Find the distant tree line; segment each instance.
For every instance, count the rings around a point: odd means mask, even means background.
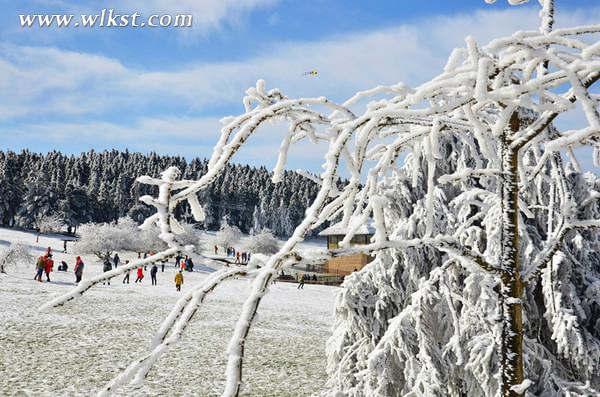
[[[153,187],[136,183],[136,177],[143,175],[157,176],[169,166],[178,166],[184,179],[199,179],[207,170],[207,160],[198,158],[190,161],[178,156],[161,156],[155,153],[145,154],[122,151],[85,152],[78,155],[67,155],[54,151],[44,155],[25,150],[19,153],[8,151],[0,151],[0,223],[5,226],[16,226],[38,229],[47,217],[58,217],[72,233],[79,225],[90,222],[111,222],[127,215],[137,222],[141,222],[155,210],[139,202],[139,197],[146,194],[156,195]],[[200,227],[212,230],[218,230],[223,219],[245,232],[269,229],[279,236],[288,236],[301,220],[306,209],[317,193],[318,187],[313,181],[293,172],[287,172],[282,183],[274,184],[270,181],[271,173],[264,167],[251,167],[247,165],[229,165],[209,188],[199,194],[199,198],[208,217]],[[189,223],[193,222],[190,209],[183,204],[178,210],[178,216]]]

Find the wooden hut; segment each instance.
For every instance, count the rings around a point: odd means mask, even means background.
[[[323,269],[324,273],[343,275],[347,275],[357,270],[361,269],[373,259],[371,256],[360,253],[357,254],[330,259],[325,265]],[[346,229],[340,223],[333,225],[319,233],[319,236],[323,236],[327,238],[327,246],[328,250],[334,250],[340,248],[339,243],[343,241]],[[350,246],[357,246],[369,244],[371,238],[375,232],[373,221],[370,219],[367,223],[360,227],[350,242]]]

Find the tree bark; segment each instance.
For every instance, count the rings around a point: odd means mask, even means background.
[[[510,387],[521,384],[524,380],[523,339],[523,323],[521,298],[523,293],[523,285],[520,270],[519,245],[519,218],[518,151],[511,148],[507,137],[503,137],[501,145],[502,165],[503,175],[501,179],[502,230],[501,243],[502,251],[501,256],[502,266],[502,303],[503,325],[501,348],[501,391],[503,397],[518,397],[524,394],[512,391]],[[510,119],[510,132],[518,131],[520,123],[517,111]]]

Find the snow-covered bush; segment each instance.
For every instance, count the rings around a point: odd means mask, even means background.
[[[200,235],[196,228],[191,224],[181,224],[183,230],[178,235],[178,240],[181,245],[186,246],[193,246],[196,251],[201,251],[202,247],[200,239]]]
[[[38,229],[40,233],[50,233],[59,232],[64,225],[64,223],[58,215],[50,215],[48,216],[44,216],[39,220],[38,225]]]
[[[30,252],[29,247],[23,244],[19,243],[12,243],[7,247],[0,251],[0,273],[5,273],[7,268],[10,266],[19,265],[30,265],[35,262],[35,258]]]
[[[36,222],[37,228],[36,242],[39,242],[39,238],[42,233],[50,233],[59,232],[64,225],[64,223],[60,217],[56,215],[44,215]]]
[[[278,240],[269,230],[265,229],[258,233],[250,236],[247,240],[245,244],[245,248],[250,252],[255,253],[270,254],[274,254],[279,251],[280,245]]]
[[[141,244],[140,232],[135,222],[129,218],[125,217],[119,219],[117,223],[104,223],[98,224],[90,223],[79,226],[79,240],[75,245],[74,250],[79,254],[84,254],[88,253],[95,254],[98,258],[103,259],[110,256],[115,252],[122,251],[135,251]],[[153,239],[158,239],[155,232]],[[160,247],[164,247],[163,241]]]
[[[157,257],[181,249],[174,209],[186,200],[192,208],[200,208],[196,194],[212,182],[240,148],[263,123],[282,120],[290,123],[274,172],[274,181],[281,180],[290,149],[303,140],[327,145],[324,170],[318,179],[321,189],[291,238],[258,270],[250,270],[254,280],[229,344],[224,397],[238,396],[241,384],[245,344],[261,300],[278,271],[300,259],[297,244],[311,231],[326,222],[340,219],[347,231],[342,248],[371,217],[377,230],[370,244],[334,251],[335,256],[364,252],[376,255],[376,260],[347,278],[337,301],[335,329],[328,345],[328,396],[452,396],[477,395],[512,397],[528,394],[586,396],[600,394],[600,334],[598,330],[599,309],[596,298],[600,276],[600,205],[600,178],[580,173],[573,148],[592,145],[596,162],[600,165],[600,119],[597,96],[592,86],[600,79],[600,25],[553,30],[553,0],[542,1],[542,25],[539,32],[519,32],[482,46],[469,37],[464,48],[455,50],[440,75],[414,89],[401,84],[362,91],[340,104],[323,97],[293,99],[259,81],[244,97],[245,113],[226,119],[206,173],[197,181],[179,180],[178,170],[170,167],[159,179],[144,177],[139,181],[160,187],[158,198],[142,198],[158,210],[145,224],[159,224],[161,237],[170,247]],[[244,270],[223,268],[181,299],[164,322],[147,355],[135,361],[102,391],[107,394],[131,378],[142,380],[157,357],[175,342],[208,292],[222,281]],[[558,130],[554,121],[571,116],[576,102],[584,111],[588,126],[577,130]],[[98,277],[50,303],[56,306],[80,294],[103,277]],[[337,185],[342,171],[349,175],[348,184]],[[569,155],[570,163],[565,165],[561,152]]]
[[[165,242],[159,238],[160,230],[157,226],[153,226],[146,229],[137,231],[135,235],[134,251],[141,252],[156,252],[164,250],[168,246]]]
[[[132,250],[139,252],[158,252],[166,249],[168,246],[160,237],[160,228],[154,224],[136,232]],[[202,248],[199,234],[192,224],[182,224],[180,232],[177,236],[178,242],[184,247],[189,246],[193,246],[196,251],[200,251]]]
[[[241,231],[235,226],[230,225],[224,220],[221,225],[220,230],[216,234],[215,239],[215,243],[220,246],[225,247],[233,246],[234,244],[239,243],[241,236]]]

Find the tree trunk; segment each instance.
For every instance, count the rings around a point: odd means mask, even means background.
[[[523,324],[521,299],[523,292],[523,286],[520,271],[519,244],[519,221],[518,152],[511,148],[506,136],[501,143],[502,167],[503,175],[501,179],[502,231],[501,241],[502,247],[501,261],[502,275],[502,303],[503,325],[501,348],[501,385],[503,397],[518,397],[524,394],[512,391],[511,387],[522,383],[524,379],[523,346]],[[512,131],[517,131],[519,127],[518,113],[516,111],[511,118],[510,125]]]

